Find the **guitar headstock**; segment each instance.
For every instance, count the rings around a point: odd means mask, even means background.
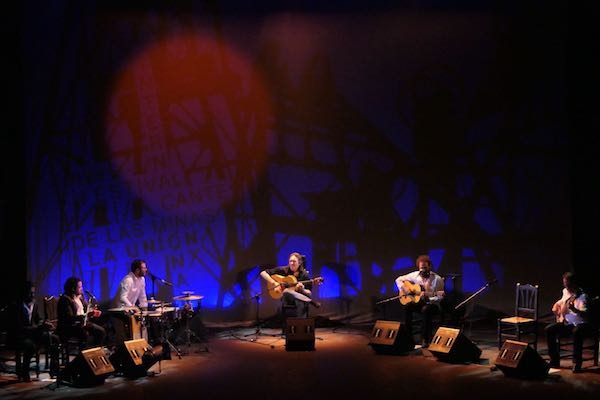
[[[319,285],[323,283],[324,282],[324,278],[322,277],[315,277],[317,278],[313,278],[312,280],[314,284]]]

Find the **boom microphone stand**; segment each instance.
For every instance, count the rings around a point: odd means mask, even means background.
[[[486,289],[492,285],[492,284],[497,282],[497,279],[494,279],[487,282],[487,283],[474,293],[456,306],[455,308],[454,306],[454,311],[458,310],[459,308],[468,303],[474,298]],[[465,319],[467,319],[463,317],[463,320],[461,325],[464,327]]]
[[[256,300],[256,316],[255,323],[256,327],[255,332],[250,334],[244,335],[244,337],[252,336],[256,336],[253,338],[249,340],[252,342],[256,341],[259,336],[265,336],[276,337],[280,335],[268,334],[266,334],[262,332],[261,331],[261,325],[259,316],[259,312],[260,298],[264,292],[260,292],[256,294],[252,297]]]

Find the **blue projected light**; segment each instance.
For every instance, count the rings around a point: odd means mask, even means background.
[[[407,223],[414,212],[418,201],[418,193],[416,184],[412,180],[406,179],[397,181],[394,188],[394,196],[395,200],[394,205],[396,211],[400,216],[403,222]]]
[[[466,292],[475,292],[485,284],[486,280],[482,273],[479,263],[475,262],[463,262],[463,290]]]
[[[430,249],[428,253],[431,259],[433,267],[431,268],[435,271],[437,271],[442,262],[444,254],[445,254],[445,249]]]
[[[493,211],[490,207],[478,207],[475,211],[474,219],[481,228],[481,229],[491,235],[498,235],[502,233],[502,229],[500,224],[496,216]]]
[[[435,225],[447,225],[449,220],[448,214],[436,201],[430,200],[429,203],[429,216],[428,214],[429,223]]]
[[[396,271],[411,270],[415,268],[414,262],[413,258],[409,257],[402,257],[397,259],[392,268],[393,271]],[[409,272],[411,271],[406,271]]]
[[[336,298],[340,296],[340,281],[338,276],[336,272],[328,267],[324,265],[321,269],[321,275],[324,279],[324,283],[319,287],[319,298]]]
[[[298,252],[306,256],[306,267],[312,274],[312,240],[308,237],[302,236],[288,235],[281,233],[275,233],[275,240],[278,250],[277,255],[277,265],[283,266],[288,264],[288,256],[293,252]]]
[[[223,307],[226,308],[230,307],[235,301],[236,300],[236,296],[234,296],[229,293],[225,293],[223,300]]]
[[[360,265],[357,263],[350,263],[346,265],[346,270],[345,272],[348,280],[343,287],[339,287],[341,292],[345,288],[346,295],[351,296],[355,296],[359,293],[362,286]]]
[[[376,277],[380,276],[383,270],[378,264],[374,263],[373,262],[371,269],[372,274],[375,278]]]

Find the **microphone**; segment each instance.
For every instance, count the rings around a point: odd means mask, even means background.
[[[89,297],[92,299],[95,299],[95,297],[90,291],[86,290],[85,291],[85,292],[88,296]]]
[[[173,284],[163,279],[158,277],[151,272],[149,270],[147,273],[149,274],[152,280],[157,280],[164,284],[168,286],[173,286]]]

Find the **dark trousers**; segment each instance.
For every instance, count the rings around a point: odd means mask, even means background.
[[[282,305],[284,313],[284,317],[306,317],[308,313],[308,308],[309,302],[304,301],[297,298],[292,294],[294,293],[284,292],[282,298]]]
[[[17,346],[22,358],[17,360],[18,368],[17,374],[20,376],[29,376],[29,368],[30,362],[40,347],[41,346],[47,346],[52,357],[57,360],[57,356],[59,339],[58,336],[50,332],[44,332],[40,330],[37,330],[29,335],[23,335],[19,337]]]
[[[422,302],[417,303],[410,303],[405,306],[405,324],[407,331],[412,333],[413,315],[416,312],[421,313],[422,317],[421,330],[421,335],[422,341],[428,344],[430,343],[432,334],[432,320],[434,315],[438,314],[440,310],[438,306],[434,304],[429,304]]]
[[[84,326],[76,326],[62,327],[60,330],[60,336],[63,341],[69,340],[71,338],[76,338],[81,344],[82,348],[101,346],[105,345],[106,331],[102,326],[91,322],[89,322]]]
[[[593,326],[588,323],[583,323],[576,326],[562,323],[553,323],[545,327],[547,341],[548,351],[551,363],[559,364],[560,358],[559,338],[572,335],[573,339],[573,363],[578,366],[581,366],[582,361],[583,343],[584,338],[592,334],[593,332]]]

